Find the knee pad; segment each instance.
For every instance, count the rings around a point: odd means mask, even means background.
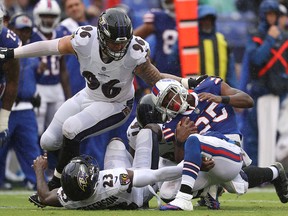
[[[68,118],[63,124],[62,128],[62,132],[63,136],[64,136],[69,139],[72,140],[74,139],[79,132],[79,125],[83,125],[82,124],[79,120],[74,118],[72,122],[71,118]]]
[[[47,130],[42,135],[40,139],[40,145],[43,150],[50,151],[54,151],[59,150],[62,146],[63,140],[61,135],[59,139]]]
[[[129,154],[124,143],[123,142],[120,138],[113,138],[109,143],[106,149],[106,151],[104,159],[104,169],[120,168],[121,167],[126,168],[131,167],[131,157],[129,157]]]

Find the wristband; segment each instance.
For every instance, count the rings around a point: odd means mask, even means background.
[[[183,86],[187,89],[189,89],[188,79],[186,78],[182,78],[181,81],[180,81]]]
[[[221,103],[225,104],[229,104],[230,100],[230,97],[228,96],[221,96],[222,100]]]
[[[4,109],[0,109],[0,131],[2,131],[8,128],[8,122],[10,114],[10,111]]]

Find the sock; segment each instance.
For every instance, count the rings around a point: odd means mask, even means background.
[[[272,170],[273,174],[272,180],[276,179],[279,175],[279,172],[277,168],[273,166],[270,166],[272,167],[268,167]]]
[[[249,188],[257,187],[266,182],[269,182],[273,180],[273,172],[271,168],[262,168],[250,165],[250,166],[243,168],[243,170],[246,174],[248,178]]]
[[[79,156],[80,152],[80,142],[73,140],[71,140],[63,136],[63,146],[60,152],[59,157],[58,163],[56,167],[56,169],[58,173],[62,173],[62,172],[64,168],[70,161],[73,157]]]

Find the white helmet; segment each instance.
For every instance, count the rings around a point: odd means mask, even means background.
[[[1,1],[0,3],[0,34],[1,34],[3,26],[3,21],[5,13],[5,7]]]
[[[56,0],[40,0],[36,5],[33,11],[33,16],[35,25],[39,28],[41,32],[46,33],[51,33],[58,24],[59,24],[60,20],[61,16],[60,18],[61,11],[60,7]],[[40,17],[44,15],[53,16],[50,18],[46,18]]]
[[[160,79],[152,88],[152,100],[155,105],[157,110],[162,114],[162,119],[163,121],[167,121],[167,117],[172,118],[176,117],[177,114],[185,112],[189,106],[189,105],[186,100],[187,99],[188,91],[182,84],[175,80],[171,79]],[[162,104],[164,99],[168,93],[174,92],[174,96],[170,98],[169,102],[163,106]],[[179,95],[181,102],[176,101],[176,97]],[[170,106],[173,105],[173,107]]]

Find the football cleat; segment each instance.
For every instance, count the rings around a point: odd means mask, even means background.
[[[33,194],[29,197],[29,199],[28,200],[32,203],[38,207],[43,208],[47,206],[43,204],[42,204],[40,200],[39,201],[39,197],[37,193]]]
[[[279,198],[282,203],[287,203],[288,201],[288,181],[285,170],[282,164],[278,162],[277,162],[271,166],[273,166],[276,167],[279,173],[279,176],[271,182],[274,186],[277,194]]]
[[[164,205],[160,206],[160,210],[164,211],[169,210],[178,210],[191,211],[193,210],[193,206],[191,200],[193,196],[192,195],[180,192],[178,192],[175,199],[166,205]]]
[[[160,210],[162,211],[173,210],[182,210],[180,207],[169,204],[164,205],[160,206]]]
[[[205,202],[205,205],[209,208],[207,209],[218,210],[220,209],[220,204],[218,200],[218,196],[215,197],[217,198],[213,198],[213,196],[208,193],[207,194],[204,198]]]

